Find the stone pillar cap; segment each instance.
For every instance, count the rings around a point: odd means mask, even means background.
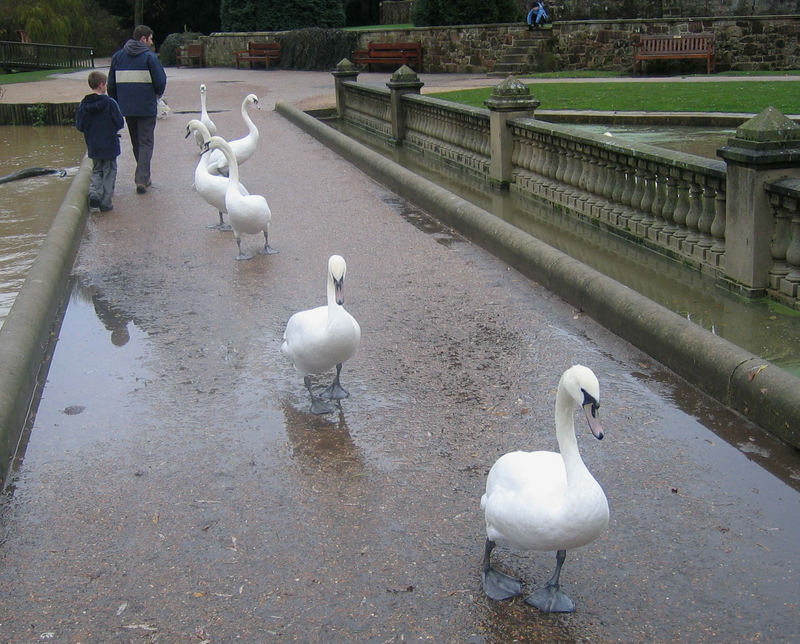
[[[773,107],[769,107],[737,128],[736,136],[730,138],[725,146],[717,150],[717,154],[725,160],[745,165],[779,167],[795,167],[800,165],[800,127],[795,123]]]
[[[483,102],[490,110],[501,111],[514,111],[533,110],[540,105],[540,101],[532,96],[528,87],[515,77],[510,76],[494,88],[490,97]]]
[[[419,78],[416,72],[406,65],[403,65],[394,72],[387,83],[387,87],[391,89],[395,89],[410,88],[417,89],[421,88],[424,84]]]
[[[348,58],[343,58],[336,66],[332,73],[335,76],[356,76],[360,73],[355,67],[355,66]]]
[[[736,132],[736,138],[749,141],[762,142],[772,142],[779,141],[800,140],[800,127],[772,106],[769,106],[756,116],[750,119],[739,127]]]

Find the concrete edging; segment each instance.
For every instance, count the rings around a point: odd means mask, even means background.
[[[0,363],[3,367],[0,379],[0,490],[6,483],[39,382],[41,369],[47,360],[47,352],[57,331],[56,320],[68,294],[69,279],[88,215],[86,202],[92,167],[91,160],[84,156],[78,172],[72,181],[36,258],[0,330]]]
[[[800,447],[800,379],[774,365],[707,331],[625,286],[538,240],[499,218],[367,148],[291,105],[278,101],[276,111],[387,187],[454,227],[471,240],[480,245],[584,312],[614,333],[641,349],[714,398],[796,447]]]

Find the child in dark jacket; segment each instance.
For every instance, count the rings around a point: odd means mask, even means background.
[[[106,95],[107,77],[104,73],[96,70],[89,73],[88,83],[93,92],[84,97],[77,109],[75,127],[84,134],[89,158],[94,162],[89,189],[89,207],[91,212],[106,212],[113,209],[112,201],[117,171],[117,157],[120,153],[119,130],[123,128],[124,122],[120,108],[115,100]]]

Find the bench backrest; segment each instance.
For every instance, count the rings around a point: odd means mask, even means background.
[[[250,42],[248,45],[248,53],[256,55],[260,54],[269,53],[280,52],[280,43],[258,43]]]
[[[418,42],[392,43],[388,43],[368,42],[368,48],[369,54],[394,53],[400,52],[407,53],[415,53],[421,56],[421,44]]]
[[[706,52],[713,49],[715,38],[715,34],[690,34],[679,36],[643,35],[640,39],[638,46],[642,52],[649,53],[673,53]]]

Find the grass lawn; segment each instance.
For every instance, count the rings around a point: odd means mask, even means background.
[[[690,82],[679,80],[666,80],[662,82],[586,83],[565,83],[553,82],[530,84],[531,94],[541,101],[540,109],[553,110],[648,111],[666,111],[735,112],[758,113],[770,105],[785,114],[800,114],[800,78],[796,81],[728,81]],[[436,97],[473,106],[484,107],[483,103],[492,91],[492,87],[430,94]]]
[[[78,70],[66,68],[65,69],[49,70],[41,70],[22,72],[7,74],[0,74],[0,85],[44,80],[48,77],[54,74],[67,73]]]

